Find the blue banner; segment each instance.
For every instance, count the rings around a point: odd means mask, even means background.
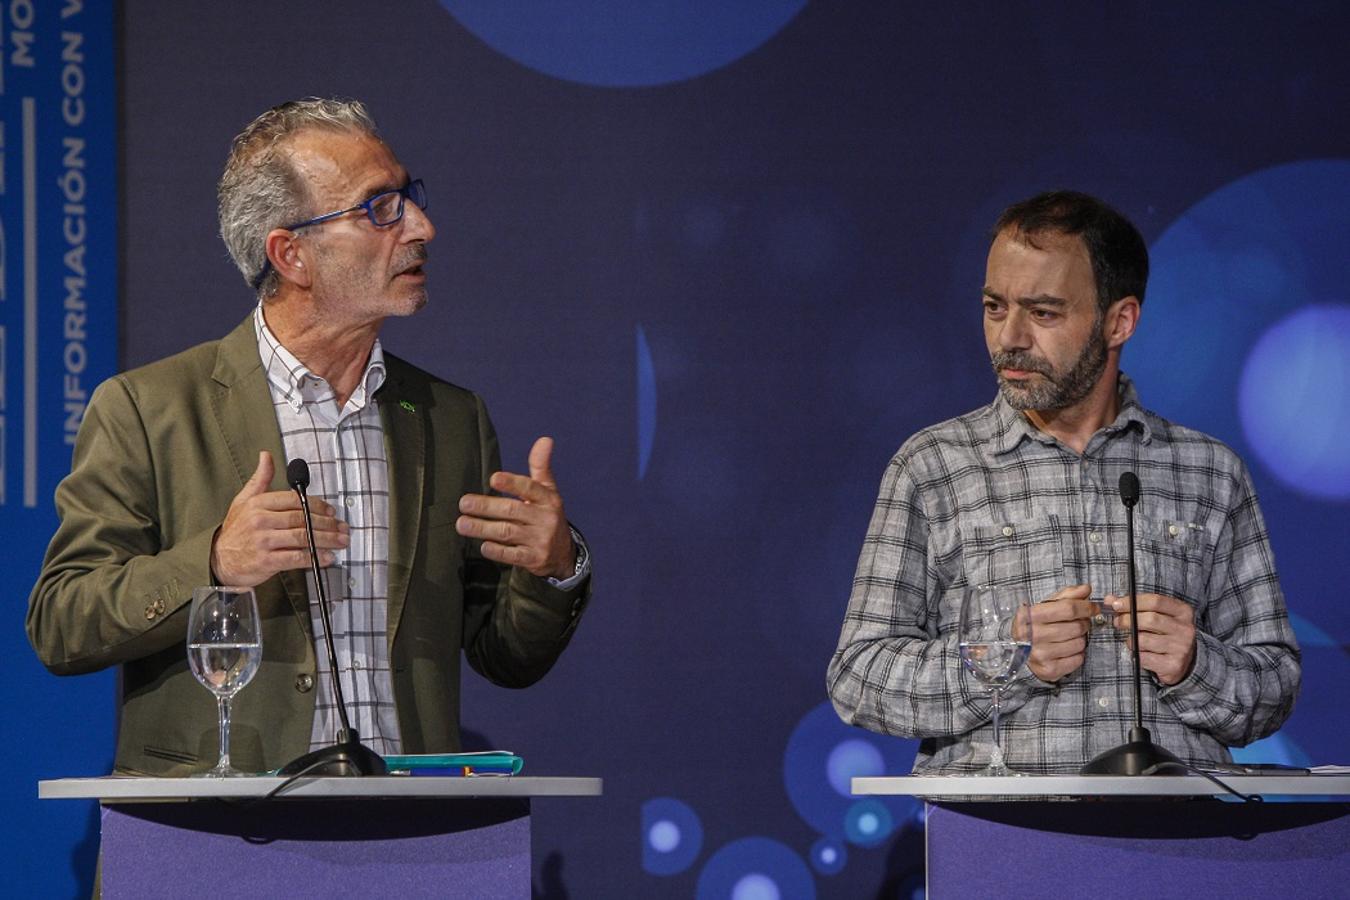
[[[6,869],[7,890],[22,894],[70,896],[88,890],[97,842],[97,816],[93,805],[36,801],[37,779],[108,772],[112,750],[112,675],[59,681],[43,669],[28,646],[21,623],[27,596],[56,523],[52,490],[68,470],[73,444],[91,389],[115,371],[118,345],[117,256],[116,89],[113,4],[105,2],[6,0],[0,3],[0,520],[3,524],[7,623],[0,633],[5,658],[11,661],[4,684],[6,714],[0,718],[0,740],[14,752],[2,775],[7,814],[0,826],[0,844],[27,848]]]

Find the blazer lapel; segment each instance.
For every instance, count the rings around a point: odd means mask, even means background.
[[[389,485],[390,522],[388,555],[389,563],[387,610],[388,620],[388,639],[391,652],[405,602],[421,524],[425,451],[425,421],[427,400],[408,377],[400,361],[386,354],[387,380],[376,396],[383,426]]]
[[[287,461],[269,389],[259,355],[252,313],[243,322],[220,342],[213,377],[218,387],[212,402],[221,434],[236,469],[240,489],[255,470],[260,449],[270,451],[274,465],[274,475],[269,490],[289,490],[285,474]],[[311,643],[313,638],[305,573],[301,570],[281,572],[278,577],[286,596]]]

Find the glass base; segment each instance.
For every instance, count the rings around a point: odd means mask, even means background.
[[[220,778],[243,777],[254,777],[255,773],[246,772],[238,770],[227,764],[223,766],[219,765],[207,771],[193,774],[189,777],[198,778]]]
[[[1025,777],[1025,773],[1007,767],[1000,747],[992,744],[977,744],[972,746],[970,753],[959,761],[964,769],[967,765],[972,767],[984,764],[983,768],[974,771],[962,772],[963,775],[982,777]]]

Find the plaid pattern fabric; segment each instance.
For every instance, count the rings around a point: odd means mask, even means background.
[[[962,591],[970,582],[1005,586],[1040,601],[1064,586],[1088,582],[1094,599],[1128,592],[1126,514],[1116,491],[1121,472],[1136,471],[1144,489],[1135,510],[1137,590],[1181,598],[1196,610],[1197,646],[1193,672],[1176,686],[1163,687],[1145,670],[1141,714],[1156,743],[1192,764],[1230,760],[1226,746],[1241,746],[1272,732],[1289,716],[1301,680],[1300,656],[1280,589],[1262,516],[1246,468],[1230,449],[1210,437],[1168,422],[1141,407],[1132,383],[1120,376],[1121,411],[1115,422],[1094,435],[1081,456],[1033,426],[1003,400],[918,433],[902,446],[886,470],[860,557],[838,647],[828,669],[828,690],[841,718],[876,732],[922,739],[913,770],[925,773],[973,771],[988,760],[971,749],[992,742],[990,694],[960,663],[957,634]],[[1084,667],[1054,684],[1043,683],[1023,667],[1002,693],[1001,741],[1010,768],[1039,774],[1074,772],[1095,755],[1124,742],[1133,718],[1132,656],[1111,626],[1109,614],[1092,629]]]
[[[311,480],[307,495],[328,501],[350,528],[351,545],[338,553],[336,563],[322,571],[330,603],[337,662],[349,719],[365,744],[381,755],[401,752],[401,741],[394,699],[387,635],[389,487],[382,425],[373,396],[386,378],[381,344],[376,340],[364,375],[341,411],[330,386],[300,363],[268,330],[260,304],[255,311],[255,328],[287,459],[303,458],[308,462]],[[316,709],[311,736],[311,749],[333,743],[339,724],[313,575],[306,573],[318,671],[315,675]]]

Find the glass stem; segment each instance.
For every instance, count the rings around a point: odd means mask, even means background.
[[[219,730],[219,738],[220,756],[216,767],[219,771],[230,768],[229,749],[230,719],[230,698],[226,696],[218,696]]]
[[[990,765],[997,768],[1003,768],[1003,757],[1001,749],[999,728],[1000,724],[1000,687],[994,686],[992,690],[992,717],[993,739],[993,751]]]

